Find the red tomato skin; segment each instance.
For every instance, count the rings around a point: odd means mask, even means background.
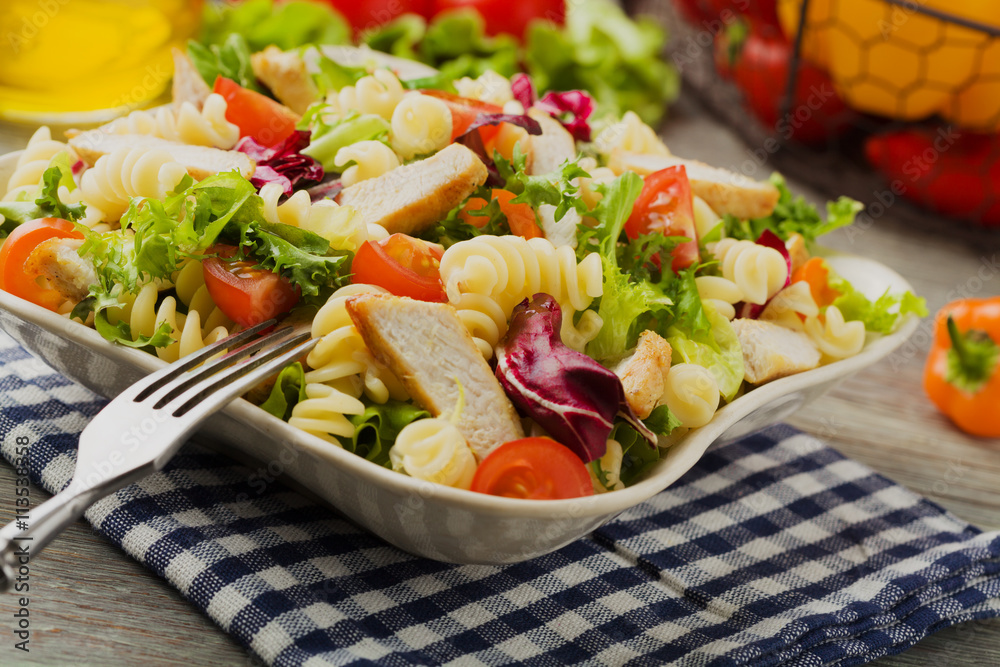
[[[679,164],[645,176],[643,188],[633,207],[632,212],[625,226],[626,235],[633,239],[644,233],[659,231],[668,236],[682,236],[692,239],[676,246],[672,252],[671,268],[677,272],[692,265],[700,259],[693,209],[693,198],[685,167]]]
[[[523,38],[527,26],[533,19],[542,19],[562,26],[565,22],[566,8],[564,0],[533,0],[513,2],[506,0],[434,0],[433,11],[435,15],[444,11],[465,8],[476,9],[484,18],[487,34],[494,35],[502,33],[511,34],[519,39]]]
[[[447,302],[438,268],[442,252],[438,249],[404,234],[394,234],[378,242],[366,241],[356,252],[352,265],[352,283],[375,285],[383,288],[397,296],[403,296],[423,301]]]
[[[262,94],[244,88],[232,80],[219,76],[214,83],[213,91],[225,98],[227,105],[225,116],[227,120],[240,128],[240,138],[250,136],[261,145],[269,147],[279,144],[287,138],[295,131],[299,116],[286,107]]]
[[[371,31],[405,13],[414,13],[428,19],[432,14],[433,0],[326,0],[325,2],[343,16],[353,28],[356,34]]]
[[[253,261],[227,261],[221,258],[237,254],[234,246],[216,246],[208,252],[218,253],[221,257],[206,258],[202,263],[204,279],[210,296],[224,314],[242,327],[250,327],[288,312],[299,300],[298,290],[286,279],[265,269],[253,269]]]
[[[505,443],[486,456],[478,466],[470,487],[472,491],[500,496],[527,499],[564,499],[593,495],[593,485],[586,467],[577,455],[568,448],[549,438],[529,437]]]
[[[52,238],[65,238],[82,239],[83,235],[77,231],[73,222],[58,218],[42,218],[23,223],[13,230],[0,247],[0,288],[18,297],[50,310],[56,310],[65,299],[56,291],[39,286],[35,280],[37,276],[28,275],[24,270],[25,264],[33,251],[41,243]]]

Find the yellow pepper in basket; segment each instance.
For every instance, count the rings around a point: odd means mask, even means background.
[[[1000,38],[917,12],[916,6],[938,11],[1000,29],[1000,3],[995,0],[917,0],[910,6],[893,5],[885,0],[810,0],[806,19],[802,53],[805,59],[827,70],[841,95],[849,105],[858,110],[904,120],[916,120],[935,114],[966,128],[989,131],[1000,130]],[[785,32],[792,38],[797,33],[803,0],[778,0],[778,12]]]

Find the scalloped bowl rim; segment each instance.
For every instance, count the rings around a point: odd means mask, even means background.
[[[240,397],[223,410],[230,416],[276,436],[378,486],[400,493],[417,493],[466,510],[512,518],[551,518],[568,514],[577,518],[615,515],[644,501],[666,488],[694,466],[708,448],[728,429],[750,413],[794,392],[841,379],[886,357],[905,342],[919,324],[920,318],[909,315],[893,333],[868,339],[860,354],[807,371],[775,380],[754,388],[721,408],[707,425],[692,430],[667,450],[674,455],[661,457],[641,481],[623,489],[586,497],[561,500],[527,500],[498,497],[426,482],[385,468],[291,426]],[[0,290],[0,306],[23,321],[32,323],[49,333],[59,333],[115,362],[127,364],[149,373],[163,367],[165,362],[145,352],[109,343],[95,331]],[[831,253],[827,257],[834,263],[848,261],[884,275],[885,283],[898,290],[912,290],[908,282],[892,270],[876,261],[859,256]],[[19,156],[20,151],[0,156],[1,173]],[[864,286],[855,286],[864,292]]]

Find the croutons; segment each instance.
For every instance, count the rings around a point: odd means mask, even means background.
[[[670,156],[624,153],[617,163],[610,165],[618,174],[629,169],[643,176],[673,166],[684,165],[691,184],[692,193],[701,198],[719,215],[731,214],[740,219],[766,217],[772,213],[779,198],[779,191],[771,183],[755,181],[744,176],[724,169],[712,167],[701,162]]]
[[[451,418],[462,395],[464,402],[456,425],[479,460],[505,442],[523,437],[523,430],[514,408],[453,308],[446,304],[424,302],[385,294],[364,294],[347,299],[346,308],[369,350],[400,380],[412,398],[436,417]]]
[[[219,172],[238,170],[243,177],[248,178],[254,173],[255,163],[245,154],[240,152],[174,142],[147,135],[111,134],[95,130],[78,133],[69,140],[69,144],[89,166],[93,166],[100,157],[121,148],[143,148],[147,150],[161,149],[169,153],[173,160],[183,165],[194,179],[201,180]]]
[[[444,218],[450,210],[461,204],[475,189],[486,181],[488,173],[481,160],[471,150],[459,144],[451,144],[431,157],[392,170],[380,176],[360,182],[344,189],[337,198],[340,204],[353,206],[361,214],[364,224],[379,224],[390,233],[414,234]]]
[[[753,384],[761,384],[777,378],[816,368],[820,361],[820,353],[807,335],[763,320],[735,319],[732,324],[742,347],[745,371],[745,380]]]
[[[655,332],[648,330],[641,332],[635,351],[617,364],[613,370],[621,379],[628,405],[639,418],[644,419],[653,411],[664,392],[666,378],[670,368],[672,352],[670,344]]]

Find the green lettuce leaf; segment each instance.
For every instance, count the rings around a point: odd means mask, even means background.
[[[301,363],[297,362],[282,370],[276,379],[269,396],[259,407],[276,417],[285,421],[290,418],[295,405],[306,399],[305,389],[304,370]]]
[[[356,430],[350,441],[342,441],[346,449],[382,466],[390,468],[389,452],[399,433],[406,425],[418,419],[430,417],[430,413],[409,403],[391,400],[383,404],[369,405],[363,414],[350,417],[350,421],[355,425]]]
[[[352,85],[368,74],[367,67],[352,67],[339,64],[316,50],[317,56],[316,62],[319,72],[312,76],[322,97],[325,98],[328,93],[338,91],[346,86]]]
[[[361,141],[372,140],[387,142],[390,128],[389,123],[378,115],[352,112],[331,123],[326,123],[323,119],[323,104],[317,104],[312,106],[299,124],[300,129],[305,128],[311,130],[310,145],[301,152],[319,161],[327,172],[340,173],[345,167],[336,165],[335,160],[338,152],[345,147]]]
[[[257,52],[272,44],[284,50],[290,50],[308,44],[346,44],[350,42],[350,27],[340,15],[324,4],[299,0],[280,2],[272,0],[247,0],[240,3],[205,2],[199,41],[206,46],[223,45],[231,34],[239,34],[244,36],[251,52]]]
[[[901,319],[910,314],[922,317],[929,315],[925,299],[910,292],[891,294],[888,290],[873,302],[844,279],[831,271],[828,280],[830,287],[842,293],[833,303],[842,313],[846,321],[859,320],[864,322],[866,330],[882,334],[888,334],[894,331]]]
[[[219,76],[231,79],[243,87],[254,91],[261,92],[251,66],[251,51],[244,37],[238,33],[232,33],[227,36],[223,44],[205,45],[191,40],[187,46],[187,54],[204,81],[211,87]]]
[[[795,197],[788,188],[784,179],[780,174],[774,173],[769,180],[779,190],[780,196],[772,214],[763,218],[740,220],[731,215],[725,216],[723,222],[726,235],[735,238],[755,241],[765,229],[771,230],[783,240],[787,240],[793,233],[799,233],[811,244],[817,238],[836,229],[852,225],[856,216],[864,207],[861,203],[847,197],[841,197],[836,201],[827,203],[826,220],[822,218],[816,208],[801,196]]]

